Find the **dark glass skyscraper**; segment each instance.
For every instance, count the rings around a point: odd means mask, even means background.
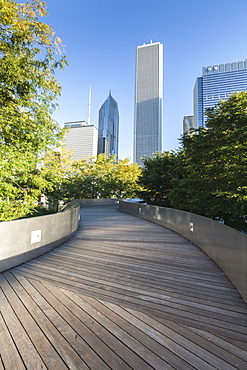
[[[108,156],[116,154],[118,159],[118,151],[119,129],[119,118],[118,105],[115,99],[111,95],[110,91],[108,97],[101,107],[99,111],[98,132],[98,154],[104,153]]]
[[[162,136],[163,114],[163,45],[158,42],[156,43],[145,44],[137,48],[136,57],[136,70],[135,93],[135,108],[134,131],[134,156],[133,160],[139,164],[142,164],[141,158],[145,156],[149,158],[152,154],[162,150]]]
[[[203,67],[203,76],[197,78],[194,89],[194,123],[196,128],[205,126],[207,117],[204,114],[206,108],[212,107],[221,100],[226,100],[234,92],[239,92],[247,89],[247,60],[243,61]]]

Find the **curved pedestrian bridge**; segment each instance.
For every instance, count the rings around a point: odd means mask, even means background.
[[[58,248],[34,260],[0,274],[0,369],[16,370],[23,369],[91,369],[95,370],[114,369],[185,369],[223,369],[247,369],[247,306],[221,270],[202,252],[193,244],[174,232],[144,220],[120,212],[117,207],[86,207],[81,209],[81,227],[74,237]]]

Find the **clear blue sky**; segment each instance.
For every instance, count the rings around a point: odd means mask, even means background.
[[[152,0],[72,0],[65,2],[58,0],[47,0],[49,16],[43,20],[52,25],[58,36],[62,38],[69,64],[63,72],[56,73],[63,88],[62,96],[58,100],[60,107],[53,116],[62,126],[65,121],[87,120],[89,87],[92,86],[91,123],[97,125],[99,108],[107,97],[110,89],[119,106],[120,116],[120,139],[119,158],[132,157],[133,143],[135,53],[136,47],[151,40],[164,43],[164,109],[163,150],[171,150],[179,147],[178,139],[182,133],[182,124],[183,116],[192,114],[192,92],[196,78],[201,75],[203,66],[243,60],[247,59],[247,0],[209,0],[205,1],[195,0]]]

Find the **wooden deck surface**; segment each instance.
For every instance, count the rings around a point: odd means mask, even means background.
[[[32,261],[0,274],[0,370],[39,369],[91,369],[95,370],[114,369],[163,369],[223,369],[247,369],[247,306],[223,273],[211,260],[194,245],[174,232],[144,220],[122,213],[115,207],[88,207],[81,210],[82,226],[74,237],[58,248]]]

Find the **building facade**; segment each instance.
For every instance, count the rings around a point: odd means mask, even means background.
[[[91,156],[96,157],[97,155],[98,134],[98,130],[94,125],[90,125],[84,121],[78,121],[74,122],[68,122],[64,124],[64,128],[68,129],[65,134],[64,144],[67,150],[73,150],[72,156],[74,160],[79,160]]]
[[[99,111],[98,130],[98,154],[104,153],[108,157],[115,154],[118,159],[118,152],[119,130],[119,116],[118,105],[115,99],[112,96],[110,91],[109,95],[105,102],[102,105]]]
[[[194,123],[196,128],[205,127],[207,118],[204,113],[206,108],[211,108],[222,100],[226,100],[234,92],[239,92],[247,89],[247,60],[243,61],[216,65],[204,67],[202,73],[202,77],[198,77],[195,84],[193,93],[194,97]]]
[[[184,133],[188,134],[190,131],[190,130],[195,128],[194,125],[194,116],[190,116],[192,115],[188,116],[184,116],[183,121],[183,133],[186,134]]]
[[[150,157],[152,154],[162,150],[162,137],[163,115],[163,46],[160,42],[141,45],[138,47],[136,53],[135,89],[135,108],[134,127],[133,160],[141,165],[142,163],[141,157]]]

